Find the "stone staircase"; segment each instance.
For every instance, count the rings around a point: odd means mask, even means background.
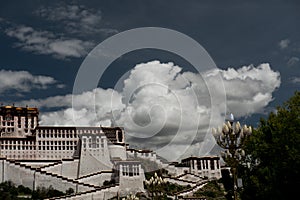
[[[7,160],[9,159],[5,160],[11,168],[12,167],[16,168],[20,171],[25,173],[33,175],[32,180],[33,183],[34,181],[34,187],[38,187],[39,185],[38,183],[45,179],[46,180],[50,180],[47,182],[54,183],[58,183],[51,186],[56,189],[61,190],[61,187],[58,186],[62,184],[60,183],[64,183],[65,187],[67,184],[67,187],[74,188],[75,191],[86,191],[98,189],[101,187],[99,186],[80,182],[76,180],[53,173],[45,171],[44,172],[45,168],[35,168],[25,164],[19,162],[14,160]],[[39,176],[40,180],[37,180]],[[32,185],[28,186],[32,188]]]
[[[108,186],[103,186],[99,188],[92,190],[82,192],[74,194],[57,197],[54,197],[47,200],[51,200],[68,199],[76,200],[77,199],[92,200],[98,199],[105,200],[110,199],[113,197],[117,196],[118,192],[117,192],[119,188],[119,184],[116,184]]]
[[[75,179],[75,180],[79,180],[90,177],[101,174],[108,173],[113,173],[113,171],[101,171],[97,172],[86,175],[83,176]]]
[[[39,168],[40,170],[45,171],[50,171],[48,170],[54,167],[58,166],[62,164],[62,161],[60,160],[58,161],[57,161],[47,165],[45,165]]]
[[[188,189],[175,194],[175,196],[171,199],[175,199],[179,197],[184,197],[193,195],[193,194],[201,188],[205,186],[208,182],[209,181],[205,180],[203,181],[202,181],[198,183],[192,187]]]
[[[194,186],[199,182],[195,181],[190,181],[181,179],[174,177],[163,177],[163,179],[171,183],[174,183],[179,185],[188,186],[186,185]]]

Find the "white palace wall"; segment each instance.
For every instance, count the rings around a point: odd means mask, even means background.
[[[87,183],[98,186],[103,186],[104,181],[108,181],[112,180],[113,176],[113,171],[103,171],[105,172],[97,173],[97,174],[86,177],[81,178],[76,180],[78,180],[78,181],[83,183]]]
[[[111,144],[108,146],[109,150],[111,159],[116,158],[118,158],[122,160],[126,160],[127,158],[126,151],[126,147],[121,145],[117,145]]]
[[[1,161],[0,159],[0,173],[1,179],[0,177],[1,182],[7,181],[11,181],[15,184],[18,185],[22,185],[29,188],[33,190],[37,189],[39,187],[45,187],[47,188],[51,186],[55,189],[62,191],[65,191],[70,188],[74,189],[75,192],[77,184],[70,181],[67,181],[62,179],[55,176],[53,176],[44,172],[36,171],[32,169],[23,167],[19,165],[10,162],[6,160],[2,159]],[[94,188],[83,186],[81,186],[79,191],[85,191],[93,189]]]

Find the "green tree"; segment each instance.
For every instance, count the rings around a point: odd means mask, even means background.
[[[299,196],[298,192],[298,188],[300,184],[300,92],[295,92],[295,95],[286,102],[282,106],[278,107],[276,112],[270,114],[267,120],[261,119],[259,126],[253,133],[246,145],[246,151],[249,156],[247,158],[244,163],[243,172],[243,180],[244,190],[242,194],[242,199],[294,199],[291,197]]]
[[[18,194],[17,188],[15,186],[11,181],[5,181],[7,182],[0,183],[0,199],[7,200],[16,199]]]

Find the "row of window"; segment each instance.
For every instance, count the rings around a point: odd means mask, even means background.
[[[2,123],[3,126],[14,126],[14,122],[6,122],[6,124],[4,120]]]
[[[72,151],[77,150],[77,146],[40,146],[39,145],[38,150],[70,150]],[[34,150],[37,148],[34,146],[29,146],[13,145],[1,145],[0,149],[1,148],[3,150]]]
[[[3,132],[7,133],[11,133],[15,132],[15,128],[7,128],[3,130],[5,131]],[[28,127],[27,129],[26,127],[24,130],[25,133],[28,133],[29,131]],[[20,128],[22,127],[17,127]]]
[[[38,149],[41,150],[70,150],[74,151],[72,150],[77,150],[77,146],[39,146]]]
[[[197,160],[197,168],[198,170],[205,169],[209,169],[209,162],[210,164],[210,169],[213,170],[216,168],[219,169],[219,163],[220,162],[216,161],[216,167],[215,164],[215,160],[200,160],[202,161]],[[194,162],[193,160],[192,163],[192,169],[195,169]]]
[[[94,130],[88,129],[75,129],[77,130],[71,129],[38,129],[39,133],[66,133],[73,134],[78,133],[76,134],[88,133],[92,133],[90,134],[95,133],[95,134],[98,133],[102,133],[102,130],[100,129],[92,129]]]
[[[62,145],[64,146],[65,145],[77,145],[77,141],[38,141],[39,146],[44,145],[52,145],[50,146],[56,145],[60,145],[58,146]]]
[[[35,146],[25,145],[24,146],[18,145],[1,145],[1,149],[4,150],[35,150]]]
[[[63,155],[64,156],[60,155],[51,155],[47,154],[49,155],[40,155],[37,157],[42,158],[52,158],[50,159],[56,158],[60,158],[58,159],[65,158],[72,158],[72,155],[69,156]]]
[[[100,148],[101,145],[101,148],[104,148],[104,138],[99,138],[99,136],[96,136],[96,141],[94,138],[93,140],[91,136],[89,137],[84,137],[82,138],[82,142],[83,148],[88,148],[86,147],[93,148]]]
[[[28,141],[24,140],[26,141],[22,140],[3,140],[1,144],[10,144],[25,145],[35,145],[35,141]]]
[[[37,157],[33,154],[21,154],[23,155],[17,154],[19,155],[15,154],[10,154],[12,155],[8,154],[12,152],[3,152],[5,153],[7,157],[12,158],[19,158],[17,159],[24,158],[33,158]]]
[[[8,128],[3,131],[6,133],[14,133],[15,131],[15,129],[13,128]],[[30,131],[30,129],[25,128],[24,131],[25,133],[29,133]]]
[[[33,154],[21,154],[23,155],[17,154],[19,155],[15,154],[9,154],[12,152],[7,151],[9,152],[3,152],[7,154],[5,155],[10,158],[17,158],[15,159],[19,158],[17,159],[24,158],[22,159],[27,158],[38,158],[36,157],[43,158],[60,158],[61,160],[62,156],[64,158],[70,158],[73,156],[59,155],[38,155],[40,156]]]
[[[15,131],[15,129],[13,128],[6,128],[5,131],[7,133],[11,133]]]
[[[100,148],[101,145],[101,148],[104,148],[104,144],[102,142],[100,146],[100,144],[92,143],[87,144],[89,145],[83,144],[83,147],[84,149],[88,147],[89,148]]]
[[[13,121],[17,119],[19,120],[20,118],[20,120],[25,118],[26,121],[30,120],[33,121],[38,117],[34,116],[14,116],[14,117],[10,115],[5,116],[7,117],[0,117],[0,121]]]
[[[123,176],[138,176],[139,174],[139,165],[123,165],[122,168],[122,172]]]
[[[52,134],[54,133],[48,133],[44,134],[38,133],[38,137],[41,138],[79,138],[79,136],[75,134],[70,134],[58,133],[54,134],[56,133]]]
[[[2,126],[14,126],[15,125],[14,121],[10,122],[11,121],[4,122],[6,121],[2,121]],[[25,128],[29,128],[28,127],[29,124],[31,128],[33,128],[35,123],[34,123],[33,119],[31,123],[28,123],[28,121],[25,121],[25,125],[24,123]],[[20,129],[21,127],[21,122],[19,121],[17,121],[17,124]]]

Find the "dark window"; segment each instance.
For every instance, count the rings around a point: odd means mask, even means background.
[[[198,170],[201,170],[201,160],[197,160],[197,166]]]
[[[211,170],[214,170],[215,168],[214,164],[214,160],[210,160]]]
[[[118,131],[118,141],[121,142],[123,141],[123,136],[122,131]]]
[[[191,160],[192,164],[192,169],[194,169],[194,160]]]

